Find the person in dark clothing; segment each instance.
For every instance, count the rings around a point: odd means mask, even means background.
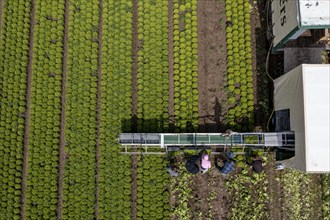
[[[233,171],[235,170],[235,164],[233,158],[234,154],[233,152],[229,152],[226,154],[226,158],[227,159],[223,160],[223,166],[219,166],[217,163],[217,161],[215,161],[215,167],[218,168],[221,174],[228,174]]]
[[[198,165],[197,166],[197,162],[200,160],[200,156],[196,155],[195,155],[188,159],[185,165],[187,170],[187,171],[193,174],[195,174],[199,173],[200,169]]]
[[[252,168],[253,171],[257,173],[261,173],[263,170],[262,164],[262,160],[259,157],[255,156],[251,158],[253,159],[253,160],[251,164]]]
[[[174,158],[171,158],[170,160],[170,164],[166,166],[166,168],[168,171],[171,177],[177,177],[179,175],[177,171],[177,167],[175,166],[175,162],[176,162]]]

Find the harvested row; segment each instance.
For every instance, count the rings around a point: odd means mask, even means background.
[[[0,219],[19,219],[21,192],[21,178],[23,147],[24,129],[26,105],[26,89],[27,77],[29,33],[30,21],[29,22],[31,7],[30,2],[14,1],[3,1],[1,24],[0,65],[0,116],[1,120],[0,125],[0,193],[1,198],[0,203]]]
[[[250,16],[250,5],[248,0],[237,0],[239,1],[226,0],[226,11],[227,21],[230,25],[226,28],[227,42],[227,79],[228,89],[228,104],[232,106],[228,111],[228,116],[227,116],[229,125],[237,130],[245,130],[243,131],[253,130],[254,118],[254,98],[253,83],[252,60],[251,35]]]
[[[175,124],[177,128],[177,132],[182,131],[194,132],[197,127],[198,121],[198,86],[197,82],[198,78],[198,63],[197,50],[198,46],[197,41],[197,0],[186,0],[184,1],[174,0],[174,8],[173,12],[174,22],[174,36],[173,40],[174,50],[174,102]]]
[[[137,117],[142,120],[138,122],[138,130],[142,130],[145,132],[151,132],[167,130],[168,128],[168,111],[169,89],[168,66],[168,10],[167,1],[160,1],[156,3],[151,0],[138,2],[138,38],[139,42],[138,61],[138,112]]]
[[[99,219],[130,219],[131,215],[131,168],[130,157],[123,155],[118,155],[119,147],[117,141],[118,136],[121,131],[129,131],[131,126],[132,92],[132,5],[132,0],[124,0],[122,1],[112,0],[103,2],[102,54],[101,100],[100,133],[100,153],[99,202]]]
[[[61,103],[60,104],[62,73],[63,38],[64,10],[64,1],[56,2],[49,0],[36,3],[36,12],[35,17],[36,23],[34,33],[34,47],[32,83],[31,104],[31,116],[28,151],[29,152],[27,184],[26,207],[26,217],[30,219],[42,218],[47,219],[56,218],[57,198],[57,193],[58,189],[57,184],[59,144]]]
[[[84,0],[71,2],[69,15],[68,38],[68,45],[67,66],[68,64],[66,87],[66,110],[65,133],[66,146],[64,148],[66,156],[64,170],[63,197],[63,219],[93,219],[95,210],[94,208],[95,200],[95,170],[96,162],[95,158],[96,132],[96,108],[98,59],[98,33],[99,11],[98,0],[89,1]]]

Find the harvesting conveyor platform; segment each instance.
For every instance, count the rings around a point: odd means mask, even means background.
[[[234,146],[239,146],[246,147],[244,146],[265,147],[274,147],[291,150],[294,149],[294,132],[269,132],[265,133],[235,133],[231,134],[223,133],[122,133],[119,137],[119,143],[125,150],[121,153],[132,154],[136,153],[128,150],[133,147],[145,149],[145,153],[150,154],[160,154],[160,151],[152,152],[148,151],[148,147],[153,149],[158,148],[162,149],[166,152],[175,150],[179,148],[200,147],[208,146],[214,148],[224,148]]]

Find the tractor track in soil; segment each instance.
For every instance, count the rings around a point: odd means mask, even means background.
[[[100,138],[101,116],[101,104],[102,88],[101,84],[102,74],[102,44],[103,22],[103,0],[99,0],[99,12],[98,37],[98,71],[97,92],[97,119],[96,140],[96,146],[95,151],[96,166],[95,187],[96,187],[95,192],[95,219],[98,220],[99,218],[99,190],[100,168]]]
[[[66,109],[66,89],[67,75],[67,71],[68,67],[67,66],[68,44],[68,31],[69,17],[70,9],[69,11],[70,4],[70,0],[65,0],[65,10],[64,25],[63,48],[62,71],[61,106],[61,111],[60,134],[59,157],[59,163],[58,167],[59,171],[58,176],[58,197],[57,218],[60,220],[62,219],[63,199],[63,192],[64,172],[65,160],[66,156],[64,148],[66,144],[65,135],[65,127],[66,119],[65,115]]]
[[[32,71],[33,57],[34,37],[35,17],[36,5],[35,0],[31,0],[31,10],[30,19],[29,42],[28,62],[27,73],[27,78],[26,97],[26,101],[25,124],[24,130],[23,149],[23,154],[22,173],[22,177],[21,202],[20,219],[25,219],[26,201],[27,178],[28,172],[28,146],[29,142],[30,122],[31,104],[32,82]]]
[[[132,112],[133,116],[132,123],[132,127],[131,131],[136,133],[137,129],[137,122],[138,100],[138,63],[138,53],[139,49],[138,32],[138,0],[133,0],[133,26],[132,35],[133,33],[132,40],[133,59],[132,70]],[[137,219],[137,182],[137,170],[138,162],[137,155],[131,155],[131,172],[132,170],[131,176],[132,180],[131,187],[132,185],[131,192],[131,219]],[[132,148],[133,153],[138,149]]]

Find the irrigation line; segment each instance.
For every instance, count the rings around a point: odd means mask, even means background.
[[[269,65],[269,60],[270,54],[273,44],[274,40],[272,40],[272,41],[269,48],[266,59],[265,67],[267,76],[272,80],[273,83],[274,81],[274,79],[270,76],[268,71]],[[272,117],[274,113],[275,109],[274,110],[275,106],[274,99],[273,97],[273,108],[271,113],[267,122],[267,131],[269,131],[269,124]]]

